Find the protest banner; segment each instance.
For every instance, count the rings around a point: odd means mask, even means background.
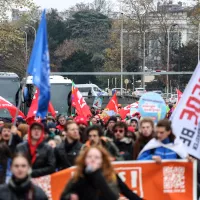
[[[162,200],[175,200],[179,199],[184,200],[197,200],[197,162],[190,162],[183,160],[177,160],[175,161],[163,161],[162,164],[157,164],[152,161],[145,161],[141,162],[133,161],[121,162],[117,162],[113,163],[116,171],[120,177],[129,187],[133,191],[146,200],[153,200],[157,199]],[[34,179],[34,183],[43,188],[46,192],[50,200],[59,200],[61,194],[65,186],[70,179],[73,175],[75,168],[71,168],[55,173],[52,175]]]
[[[156,123],[160,120],[165,118],[166,114],[166,106],[165,102],[162,97],[158,94],[153,92],[150,92],[143,94],[139,101],[139,113],[140,113],[142,117],[148,117],[152,118],[155,123]]]
[[[200,105],[200,63],[199,63],[192,76],[176,108],[171,117],[173,131],[175,135],[181,139],[187,149],[189,154],[193,155],[195,157],[200,159]]]

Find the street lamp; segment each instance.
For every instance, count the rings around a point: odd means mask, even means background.
[[[28,58],[28,36],[26,31],[22,30],[21,30],[25,35],[25,69],[27,64]]]
[[[143,70],[142,70],[144,74],[145,71],[146,59],[146,43],[145,45],[146,41],[146,33],[144,29],[143,34]],[[145,76],[143,73],[142,79],[142,87],[145,88]]]
[[[36,38],[36,29],[32,26],[28,24],[25,24],[25,28],[29,27],[33,29],[34,31],[34,41]]]
[[[170,31],[173,26],[180,26],[177,24],[172,24],[172,26],[171,24],[167,30],[168,41],[167,50],[167,72],[169,72],[169,68],[170,56],[170,32],[172,31]],[[167,97],[169,93],[169,76],[167,73]],[[178,32],[180,33],[180,29]]]
[[[121,37],[120,41],[121,45],[121,97],[123,94],[123,88],[122,90],[123,86],[123,74],[122,76],[123,70],[123,26],[124,26],[123,22],[124,24],[123,19],[124,21],[123,17],[123,13],[121,13]]]

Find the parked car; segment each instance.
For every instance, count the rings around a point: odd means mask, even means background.
[[[93,84],[76,84],[76,86],[82,95],[82,96],[86,97],[91,96],[95,97],[99,95],[104,96],[108,96],[108,93],[99,88],[97,85]]]
[[[133,96],[139,98],[145,93],[146,93],[146,92],[145,88],[135,88],[135,91],[133,92]]]
[[[178,95],[176,94],[172,94],[170,98],[169,97],[169,102],[173,104],[177,102],[178,98]]]

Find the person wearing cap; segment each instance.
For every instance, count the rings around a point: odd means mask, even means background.
[[[56,126],[58,127],[56,127],[58,130],[63,131],[65,126],[67,122],[66,117],[64,115],[60,115],[58,118],[58,123],[60,124]]]
[[[117,118],[115,116],[111,116],[108,121],[107,124],[107,128],[104,133],[105,136],[111,138],[112,140],[114,136],[113,133],[113,128],[114,126],[117,122]]]
[[[139,130],[139,119],[136,117],[132,117],[134,118],[131,118],[130,122],[130,126],[134,128],[135,132],[134,132],[137,139],[138,139],[140,134],[138,130]]]
[[[44,140],[44,127],[42,123],[37,122],[33,122],[30,127],[28,134],[28,141],[20,144],[17,146],[16,151],[18,153],[22,153],[26,155],[29,159],[31,161],[32,167],[32,171],[31,175],[33,178],[48,175],[54,172],[55,170],[55,158],[53,150]]]
[[[59,145],[54,149],[54,152],[56,160],[56,167],[58,170],[62,170],[70,167],[73,166],[76,158],[79,154],[80,151],[82,147],[82,143],[80,143],[79,127],[78,126],[76,123],[77,122],[68,122],[65,127],[65,140]]]
[[[50,123],[55,123],[56,122],[53,116],[48,116],[47,119],[47,124]]]
[[[47,124],[49,135],[52,139],[57,135],[60,135],[60,131],[56,128],[56,124],[52,122],[51,122],[47,123]]]

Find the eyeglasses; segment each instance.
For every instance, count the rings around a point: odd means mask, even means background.
[[[118,133],[124,133],[124,130],[117,129],[113,131],[115,132],[114,133],[120,132]]]

